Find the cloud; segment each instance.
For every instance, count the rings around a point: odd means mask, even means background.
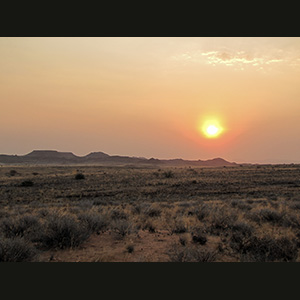
[[[236,69],[243,70],[248,66],[254,67],[259,69],[263,69],[267,67],[283,64],[291,66],[300,66],[300,58],[294,55],[290,55],[290,53],[284,54],[283,50],[274,50],[274,53],[265,54],[263,55],[248,53],[244,51],[234,51],[230,50],[214,51],[208,51],[204,52],[199,50],[197,51],[190,51],[180,54],[172,56],[172,60],[184,62],[185,64],[190,63],[200,63],[214,66],[221,65],[232,67]]]

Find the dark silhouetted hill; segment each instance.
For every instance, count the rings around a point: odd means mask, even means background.
[[[30,153],[25,155],[0,155],[0,164],[45,164],[68,165],[78,164],[113,165],[151,165],[174,166],[210,166],[214,167],[225,166],[233,166],[237,165],[236,163],[227,161],[221,158],[216,158],[208,160],[194,160],[172,159],[161,159],[137,157],[121,156],[116,155],[112,156],[102,152],[93,152],[85,156],[77,156],[70,152],[60,152],[53,150],[35,150]]]

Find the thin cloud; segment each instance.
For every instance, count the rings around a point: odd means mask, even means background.
[[[293,55],[285,55],[280,49],[272,54],[264,55],[254,55],[250,53],[243,51],[231,51],[228,50],[224,51],[209,51],[203,52],[201,51],[187,52],[177,55],[172,56],[171,59],[179,62],[180,61],[185,63],[200,63],[214,66],[221,65],[230,67],[234,67],[243,71],[245,66],[250,66],[262,69],[269,66],[275,66],[281,64],[285,64],[291,66],[300,66],[300,58]]]

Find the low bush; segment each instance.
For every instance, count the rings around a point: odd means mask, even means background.
[[[247,240],[240,244],[239,254],[240,252],[241,261],[256,262],[271,262],[275,261],[282,262],[286,262],[295,261],[298,255],[297,241],[290,239],[286,237],[278,238],[273,238],[269,236],[262,237],[252,236]]]
[[[237,223],[233,225],[231,229],[230,246],[232,249],[239,252],[243,247],[243,246],[249,239],[253,234],[254,230],[253,226],[250,225],[244,222],[237,222]]]
[[[214,211],[211,221],[210,232],[213,234],[220,235],[222,232],[231,230],[238,218],[238,215],[227,210],[223,208],[219,208]]]
[[[78,218],[81,224],[84,226],[92,233],[96,232],[98,234],[105,231],[108,225],[108,223],[106,217],[102,215],[94,213],[80,213],[78,216]]]
[[[129,253],[133,253],[134,251],[134,245],[130,245],[132,244],[128,245],[126,248],[126,251]]]
[[[173,227],[172,225],[171,233],[179,234],[184,233],[188,231],[188,229],[183,220],[181,219],[175,219],[174,222]]]
[[[294,202],[290,204],[290,208],[296,210],[300,210],[300,203],[298,202]]]
[[[85,177],[84,174],[80,173],[78,173],[75,175],[75,179],[77,180],[81,180],[86,178]]]
[[[39,248],[48,249],[61,249],[78,247],[81,244],[88,239],[91,233],[90,229],[85,226],[80,225],[74,217],[68,216],[52,215],[48,216],[40,234],[36,239],[37,245]]]
[[[24,236],[29,239],[33,239],[35,234],[40,230],[40,226],[39,219],[35,216],[30,215],[26,215],[15,219],[7,218],[3,219],[0,225],[0,229],[3,235],[7,238],[24,237]]]
[[[263,221],[274,223],[280,223],[282,220],[284,216],[284,213],[269,209],[262,209],[259,213],[260,219]]]
[[[152,221],[149,220],[148,219],[142,227],[143,230],[147,230],[151,233],[155,233],[156,231],[155,225],[154,225]]]
[[[168,171],[163,172],[163,174],[165,178],[173,178],[174,176],[174,172],[170,170]]]
[[[216,261],[217,251],[213,250],[206,249],[203,247],[193,246],[189,246],[173,245],[169,251],[168,254],[170,263],[171,262],[212,262]]]
[[[241,200],[232,200],[231,202],[231,206],[239,209],[243,211],[248,211],[252,209],[252,206],[246,203],[245,201]]]
[[[110,216],[112,220],[127,220],[128,218],[127,214],[122,210],[118,208],[115,208],[110,211]]]
[[[161,214],[161,209],[150,206],[151,207],[146,207],[143,211],[144,214],[150,217],[159,217]]]
[[[258,223],[264,222],[268,222],[274,224],[281,225],[285,217],[285,213],[274,210],[267,208],[257,211],[253,212],[245,216],[249,219]]]
[[[111,227],[112,231],[116,233],[118,237],[123,238],[127,235],[129,235],[136,232],[136,228],[129,222],[126,220],[115,220],[111,225]]]
[[[186,237],[180,237],[179,239],[179,243],[183,246],[187,245],[187,241],[188,242]]]
[[[30,180],[26,180],[22,182],[20,186],[25,187],[30,187],[34,185],[33,181]]]
[[[1,239],[0,242],[0,262],[29,262],[33,261],[36,257],[37,253],[37,250],[31,245],[22,238],[15,238],[13,239]]]
[[[10,170],[9,174],[10,176],[14,176],[19,173],[15,170]]]
[[[200,227],[194,227],[191,232],[192,242],[196,244],[205,245],[207,241],[206,233],[205,232],[204,228]]]
[[[188,215],[195,215],[199,221],[203,221],[205,219],[211,214],[211,210],[212,210],[211,206],[204,203],[205,204],[201,204],[198,208],[197,206],[194,210],[189,210],[188,213]]]

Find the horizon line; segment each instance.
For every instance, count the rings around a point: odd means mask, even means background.
[[[100,151],[91,151],[84,155],[78,155],[71,151],[62,151],[54,149],[33,149],[33,150],[27,153],[23,154],[15,154],[0,153],[0,155],[24,156],[29,154],[35,151],[50,151],[62,153],[70,153],[78,157],[84,157],[90,154],[95,153],[102,153],[106,154],[110,156],[118,156],[125,157],[138,158],[145,159],[172,160],[179,159],[189,161],[204,161],[216,159],[222,159],[228,162],[239,164],[259,164],[261,165],[266,164],[270,165],[283,164],[300,164],[300,160],[299,162],[293,161],[288,161],[281,159],[277,159],[277,163],[275,159],[265,159],[265,162],[260,161],[252,162],[241,162],[233,160],[228,160],[220,156],[211,158],[204,159],[194,158],[195,159],[178,157],[172,158],[157,158],[152,156],[148,158],[148,157],[144,156],[140,156],[117,154],[109,154],[105,152],[98,150]],[[269,162],[272,161],[274,162]]]

